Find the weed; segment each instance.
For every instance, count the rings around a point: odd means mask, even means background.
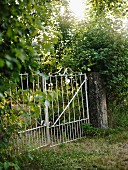
[[[120,129],[114,129],[110,128],[104,129],[94,127],[90,124],[84,124],[82,125],[84,132],[85,130],[85,134],[89,137],[96,137],[94,136],[103,137],[111,135],[109,134],[114,134],[120,131],[118,130]]]

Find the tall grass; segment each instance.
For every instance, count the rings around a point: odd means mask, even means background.
[[[120,103],[114,103],[114,102],[110,104],[109,105],[109,126],[113,128],[119,128],[127,130],[126,129],[128,130],[128,101],[124,101]]]

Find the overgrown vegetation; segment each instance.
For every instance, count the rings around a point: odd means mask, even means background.
[[[114,102],[110,104],[109,109],[111,110],[108,112],[109,116],[108,114],[109,118],[109,126],[114,128],[118,128],[127,129],[128,131],[128,107],[127,100],[119,103],[114,103]]]
[[[83,130],[84,130],[86,135],[88,136],[86,137],[94,137],[96,136],[100,137],[104,137],[108,136],[112,134],[118,133],[122,130],[120,129],[116,129],[108,128],[106,129],[96,128],[89,124],[84,124],[83,126]]]
[[[94,169],[98,168],[103,169],[107,167],[107,165],[99,155],[95,160],[94,155],[90,157],[91,151],[88,158],[82,152],[79,158],[76,152],[77,161],[74,157],[71,160],[71,167],[68,163],[68,157],[73,156],[74,155],[67,152],[61,155],[59,161],[59,154],[60,150],[56,152],[47,150],[46,148],[42,155],[42,153],[35,154],[35,152],[22,155],[17,162],[12,152],[13,150],[11,140],[12,136],[25,127],[26,122],[19,120],[22,115],[28,116],[25,110],[22,108],[18,111],[14,109],[10,109],[9,93],[7,92],[11,85],[14,89],[19,82],[19,73],[22,72],[22,73],[26,72],[30,74],[33,72],[42,72],[46,73],[50,72],[54,72],[60,69],[60,67],[69,67],[76,71],[88,72],[93,71],[97,71],[104,75],[107,93],[109,118],[109,124],[111,128],[127,129],[128,125],[128,41],[127,30],[123,24],[122,19],[128,16],[127,6],[128,4],[126,0],[118,0],[118,4],[116,0],[99,0],[87,1],[90,5],[91,11],[86,13],[85,21],[80,21],[76,23],[69,10],[67,1],[63,1],[33,0],[23,1],[25,0],[8,0],[4,1],[0,1],[0,85],[0,162],[0,169],[15,169],[31,167],[31,169],[44,168],[51,169],[53,163],[58,162],[56,169],[59,168],[60,164],[65,165],[61,168],[74,169],[87,168]],[[112,134],[117,130],[104,131],[91,127],[85,127],[88,133],[94,136],[94,134],[100,135],[107,134],[108,138],[112,135],[116,140],[116,134]],[[112,163],[112,168],[122,168],[124,163],[120,166],[118,160],[116,165]],[[32,112],[34,117],[38,116],[37,106],[32,105],[36,112]],[[43,102],[45,94],[37,92],[39,96],[43,96],[37,102]],[[63,15],[59,12],[62,6],[63,6],[65,10]],[[96,163],[98,160],[104,165],[102,166]],[[119,139],[123,139],[123,134],[120,138],[121,132],[118,137]],[[124,138],[128,136],[124,132]],[[21,161],[20,168],[18,165],[20,160]],[[32,166],[32,160],[36,164]],[[54,155],[52,160],[51,152]],[[104,138],[100,141],[103,142]],[[43,73],[42,76],[46,76]],[[82,154],[85,159],[82,158]],[[24,161],[28,159],[28,162]],[[37,162],[40,164],[37,166]],[[80,164],[79,168],[78,161]],[[93,162],[97,164],[94,165]],[[88,167],[85,166],[86,163]]]
[[[30,73],[39,70],[40,65],[39,63],[41,55],[45,55],[49,53],[49,54],[53,52],[53,46],[57,41],[59,34],[53,24],[54,20],[55,19],[51,19],[52,15],[52,3],[45,1],[26,1],[18,0],[20,1],[10,0],[5,1],[0,1],[0,16],[1,14],[0,23],[0,126],[0,169],[18,169],[18,165],[15,162],[13,156],[12,140],[11,139],[17,132],[24,128],[25,124],[27,124],[27,118],[25,123],[21,118],[23,116],[28,117],[26,111],[21,107],[20,111],[15,110],[10,108],[10,96],[8,90],[11,86],[14,90],[19,80],[19,72],[26,72]],[[32,116],[35,117],[38,113],[37,108]]]

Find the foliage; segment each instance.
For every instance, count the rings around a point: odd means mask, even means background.
[[[128,107],[127,100],[123,100],[125,101],[119,101],[119,104],[117,101],[111,102],[109,102],[109,106],[107,107],[109,108],[108,113],[109,122],[109,126],[113,128],[117,128],[126,129],[127,131],[128,127]]]
[[[51,97],[52,96],[43,92],[39,89],[39,85],[38,83],[38,88],[35,87],[39,77],[40,75],[41,80],[43,79],[47,79],[47,75],[46,77],[43,73],[38,73],[37,75],[33,75],[30,79],[29,85],[34,82],[35,84],[34,89],[28,86],[26,87],[27,76],[22,77],[21,80],[21,85],[20,87],[20,83],[16,83],[10,82],[10,91],[5,91],[3,96],[1,96],[0,107],[0,114],[1,112],[0,119],[1,126],[0,133],[0,158],[1,164],[0,166],[4,168],[5,163],[9,167],[18,167],[18,166],[15,162],[15,154],[18,153],[18,154],[23,152],[27,149],[30,149],[34,146],[28,146],[26,142],[26,144],[22,143],[24,141],[22,141],[24,137],[23,133],[18,133],[23,131],[26,129],[30,129],[38,125],[36,123],[41,124],[40,117],[40,111],[44,110],[44,103],[46,99],[50,101]]]
[[[82,126],[84,131],[88,138],[89,137],[95,137],[96,136],[101,137],[105,137],[110,135],[113,134],[119,133],[121,129],[114,129],[108,128],[106,129],[96,128],[89,124],[83,124]]]
[[[1,126],[0,131],[0,169],[5,169],[5,170],[9,168],[19,169],[17,164],[15,163],[14,158],[12,152],[14,148],[12,147],[13,145],[13,140],[14,134],[15,134],[19,131],[17,130],[21,130],[24,125],[21,121],[19,117],[15,114],[14,110],[10,110],[10,109],[6,102],[5,104],[5,99],[3,98],[1,98],[0,107],[0,114],[1,112],[0,118],[0,122]]]
[[[61,62],[63,66],[67,67],[67,66],[72,68],[72,69],[76,71],[76,70],[84,72],[92,71],[93,72],[99,72],[104,75],[105,81],[107,86],[107,90],[109,90],[109,94],[114,97],[117,96],[116,98],[126,98],[127,96],[127,86],[128,78],[127,80],[128,74],[128,54],[127,50],[128,46],[126,33],[122,28],[122,24],[120,20],[121,19],[117,20],[114,21],[106,17],[105,19],[104,16],[97,18],[87,23],[82,23],[83,25],[82,26],[78,25],[78,29],[74,33],[72,37],[68,43],[69,45],[64,48],[62,53],[60,62]]]
[[[69,10],[68,5],[63,4],[64,10],[63,14],[60,14],[56,9],[55,14],[57,25],[56,23],[57,30],[63,35],[59,39],[58,43],[54,45],[54,56],[48,56],[41,62],[45,63],[42,68],[46,70],[46,72],[50,71],[54,72],[61,67],[69,67],[75,71],[86,72],[90,71],[95,72],[99,72],[104,75],[105,80],[106,84],[106,88],[108,92],[108,98],[113,100],[114,98],[118,99],[121,98],[121,100],[127,97],[128,72],[127,67],[128,69],[128,51],[127,53],[128,43],[127,31],[124,27],[122,20],[123,17],[127,16],[127,10],[124,15],[122,11],[126,10],[127,2],[124,0],[119,0],[117,5],[115,1],[105,1],[107,0],[99,1],[94,1],[87,1],[90,5],[92,4],[91,8],[90,13],[88,11],[85,20],[76,22]],[[98,11],[99,9],[97,6],[98,4],[102,6],[102,11],[103,12],[92,16],[91,13],[95,10],[92,6],[95,6]],[[116,12],[117,6],[119,7],[120,12],[119,16]],[[62,9],[61,8],[61,4],[59,4],[58,10]],[[103,10],[104,5],[106,10]]]
[[[56,8],[53,10],[54,16],[54,18],[53,19],[57,22],[54,22],[54,24],[56,28],[56,30],[60,33],[58,37],[58,41],[55,45],[54,43],[54,53],[51,55],[46,55],[44,58],[44,55],[41,59],[41,65],[40,70],[45,70],[46,73],[50,73],[49,72],[53,73],[59,70],[62,66],[62,61],[66,56],[66,50],[71,47],[70,45],[72,37],[73,37],[72,31],[75,23],[76,23],[74,18],[71,13],[68,4],[68,2],[66,1],[58,2],[58,0],[55,4]]]
[[[127,10],[126,6],[128,5],[127,0],[92,0],[88,2],[88,3],[92,5],[92,9],[93,13],[94,16],[94,11],[96,12],[95,15],[98,15],[102,13],[108,13],[108,11],[110,11],[115,14],[118,15],[126,15],[127,11]]]
[[[0,54],[0,119],[1,123],[0,134],[0,169],[7,169],[11,168],[18,169],[18,167],[13,158],[12,149],[13,151],[11,140],[15,134],[23,128],[27,122],[27,119],[22,121],[20,115],[27,117],[29,116],[21,106],[19,110],[11,109],[10,106],[8,91],[11,85],[13,86],[13,89],[15,89],[19,80],[19,72],[25,72],[30,73],[30,72],[39,70],[40,66],[40,56],[44,56],[48,54],[53,53],[53,44],[57,43],[59,33],[56,30],[53,23],[55,22],[52,17],[53,15],[52,10],[53,4],[49,1],[45,1],[37,0],[39,1],[31,0],[26,1],[18,0],[8,0],[4,1],[0,1]],[[38,111],[37,107],[32,103],[28,103],[30,104],[34,114],[34,117],[38,116]],[[43,93],[42,98],[35,102],[39,102],[45,98]],[[39,93],[35,95],[41,95]]]
[[[14,161],[10,140],[13,134],[24,128],[25,124],[21,121],[19,115],[27,115],[25,110],[21,108],[19,111],[10,109],[10,104],[8,100],[9,97],[7,91],[10,86],[10,81],[13,85],[13,89],[18,85],[14,83],[19,81],[19,72],[30,72],[39,70],[47,73],[51,71],[53,72],[57,70],[62,66],[71,68],[76,71],[99,71],[104,75],[106,82],[108,93],[108,98],[112,101],[116,100],[117,104],[121,101],[127,101],[128,91],[127,92],[128,84],[128,40],[126,32],[122,28],[121,19],[122,15],[127,16],[127,1],[118,0],[118,3],[114,0],[113,1],[105,0],[100,1],[92,0],[93,12],[96,11],[94,17],[90,14],[88,20],[80,22],[77,24],[69,11],[67,2],[65,0],[63,4],[59,1],[41,0],[36,1],[32,0],[23,1],[23,0],[6,0],[4,1],[0,1],[0,77],[0,119],[1,123],[0,136],[0,161],[1,159],[0,168],[3,169],[10,169],[8,168],[18,169],[17,162]],[[44,94],[37,92],[37,103],[44,100]],[[34,111],[36,109],[36,114],[32,116],[38,117],[38,109],[33,103],[29,103]],[[62,16],[59,11],[60,11],[62,5],[65,6],[65,12]],[[109,18],[114,12],[116,19],[114,20]],[[125,122],[125,126],[127,125],[126,121],[122,120],[121,124]],[[115,112],[120,109],[115,107]],[[30,154],[28,158],[33,159]],[[125,109],[123,113],[127,113]],[[125,108],[127,110],[127,103]],[[123,104],[122,106],[119,108],[123,108]]]
[[[53,45],[57,40],[57,32],[54,34],[55,29],[54,28],[53,22],[51,19],[51,4],[46,1],[36,1],[32,0],[26,1],[18,0],[20,1],[8,0],[6,1],[0,1],[0,13],[1,17],[0,22],[0,49],[1,53],[0,60],[0,73],[1,71],[0,78],[0,92],[4,92],[6,86],[3,84],[8,84],[8,78],[16,79],[20,71],[25,72],[25,71],[29,72],[32,68],[34,70],[38,70],[39,66],[40,55],[44,55],[51,52]]]

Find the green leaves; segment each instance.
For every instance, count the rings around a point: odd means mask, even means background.
[[[92,6],[93,15],[94,15],[94,11],[95,11],[97,16],[102,14],[104,13],[108,13],[110,11],[115,14],[120,15],[126,15],[126,6],[128,5],[127,0],[97,0],[99,1],[95,0],[89,1],[92,3],[90,3]]]
[[[0,1],[0,12],[1,16],[0,21],[1,26],[0,29],[0,71],[2,76],[8,79],[9,78],[15,79],[14,74],[19,73],[22,68],[22,72],[29,71],[30,66],[32,70],[38,70],[40,66],[39,63],[41,54],[43,57],[52,53],[54,53],[53,47],[58,41],[58,37],[61,37],[61,34],[57,30],[54,25],[55,19],[56,18],[52,17],[53,14],[51,9],[53,4],[48,2],[39,0],[38,2],[33,1],[17,1],[9,0],[5,1]],[[2,90],[3,86],[4,85],[0,84]],[[4,78],[0,78],[0,82]],[[13,69],[13,74],[12,72]]]
[[[0,67],[3,67],[4,65],[5,64],[3,59],[0,59]]]
[[[10,103],[8,99],[8,94],[4,96],[6,90],[8,90],[10,86],[9,82],[12,82],[13,86],[12,96],[15,92],[16,85],[14,82],[19,82],[19,74],[22,70],[22,73],[27,72],[27,73],[39,70],[40,66],[40,62],[41,56],[43,57],[54,53],[53,47],[58,41],[58,37],[61,37],[61,35],[57,30],[54,25],[56,19],[51,17],[53,15],[52,10],[52,3],[45,1],[40,0],[36,1],[35,0],[21,1],[8,0],[4,1],[0,1],[0,64],[0,122],[1,126],[0,131],[0,169],[14,169],[18,170],[17,164],[13,163],[14,159],[10,145],[10,138],[19,131],[25,126],[30,126],[30,116],[35,123],[35,119],[38,119],[40,114],[40,109],[44,107],[44,102],[46,98],[51,99],[51,95],[47,95],[41,91],[37,91],[33,94],[27,90],[22,92],[18,89],[18,94],[12,97],[16,98],[13,106],[17,108],[10,108]],[[43,73],[38,72],[45,80],[49,78]],[[24,104],[20,103],[20,106],[16,102],[17,100],[21,102],[22,97],[24,100]],[[29,95],[32,99],[30,100]],[[21,93],[23,94],[21,98]]]

